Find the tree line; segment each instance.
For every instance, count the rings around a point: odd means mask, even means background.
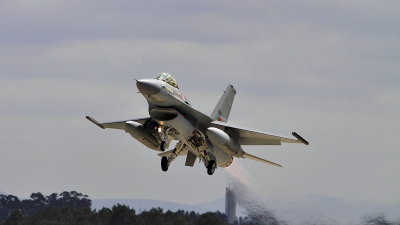
[[[91,201],[86,194],[84,195],[75,191],[69,192],[65,191],[60,194],[54,193],[48,196],[44,196],[41,192],[31,194],[30,199],[19,200],[18,197],[11,195],[0,195],[0,222],[8,218],[14,211],[18,211],[24,216],[32,216],[33,214],[49,207],[56,209],[60,209],[64,207],[69,207],[79,209],[86,208],[91,206]]]
[[[40,192],[32,194],[30,199],[19,200],[16,196],[10,195],[0,195],[0,225],[72,225],[138,225],[227,225],[227,216],[219,211],[200,214],[193,211],[190,212],[182,210],[175,212],[168,211],[164,212],[162,208],[153,208],[148,211],[143,211],[138,215],[134,209],[127,206],[118,204],[110,208],[103,208],[99,211],[90,209],[91,201],[87,196],[75,191],[67,192],[65,191],[60,194],[54,193],[48,196],[43,196]],[[240,217],[231,225],[256,225],[265,224],[278,225],[287,223],[265,215],[255,215],[250,213],[247,217]],[[385,224],[386,225],[400,225],[400,221],[394,222],[389,221],[382,215],[375,217],[365,217],[362,224],[371,225]]]
[[[0,195],[0,225],[23,225],[27,224],[31,225],[38,224],[58,225],[71,224],[76,224],[89,225],[93,224],[100,225],[129,225],[133,224],[142,225],[165,225],[208,225],[212,224],[219,225],[227,225],[227,218],[225,214],[220,212],[209,212],[202,214],[180,210],[173,212],[169,211],[165,212],[160,208],[153,208],[148,211],[143,211],[138,215],[134,209],[124,205],[116,205],[111,208],[103,208],[97,211],[91,209],[91,201],[88,196],[74,191],[69,192],[65,191],[60,194],[54,193],[48,196],[44,196],[41,192],[31,194],[30,199],[19,200],[18,197],[11,195]]]
[[[211,212],[200,215],[191,216],[182,211],[174,212],[168,211],[164,213],[162,208],[153,208],[148,211],[144,211],[138,215],[134,209],[124,205],[116,205],[111,208],[104,208],[98,211],[89,209],[89,207],[80,209],[69,207],[64,207],[60,209],[49,207],[33,214],[30,216],[24,216],[21,211],[14,211],[4,222],[0,222],[1,225],[51,225],[65,225],[69,224],[84,225],[214,225],[225,225],[226,223]]]

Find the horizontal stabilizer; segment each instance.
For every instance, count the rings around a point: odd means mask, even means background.
[[[280,165],[275,163],[261,158],[251,155],[247,153],[244,153],[243,158],[249,159],[264,163],[279,167],[283,167]]]

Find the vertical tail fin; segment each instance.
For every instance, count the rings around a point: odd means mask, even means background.
[[[228,85],[228,86],[224,92],[218,103],[214,109],[211,115],[211,118],[218,121],[227,122],[232,106],[233,102],[236,92],[232,85]]]

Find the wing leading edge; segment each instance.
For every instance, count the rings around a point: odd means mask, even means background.
[[[280,135],[257,130],[237,125],[222,122],[214,121],[211,123],[216,127],[224,130],[227,128],[233,130],[239,137],[238,141],[240,145],[281,145],[281,143],[303,143],[308,146],[308,142],[295,132],[291,133],[296,137],[296,139]]]
[[[134,121],[139,123],[143,125],[146,121],[152,119],[149,117],[139,118],[127,120],[110,122],[102,123],[100,123],[91,117],[90,116],[86,116],[87,119],[92,122],[96,125],[103,129],[109,128],[114,129],[118,129],[125,130],[125,123],[129,121]]]

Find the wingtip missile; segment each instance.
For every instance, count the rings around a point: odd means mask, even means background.
[[[91,117],[90,116],[86,116],[87,119],[92,122],[96,125],[103,129],[105,129],[105,127],[103,126],[97,121]]]
[[[291,132],[293,133],[291,134],[304,144],[307,145],[309,145],[309,142],[307,141],[295,132]]]

